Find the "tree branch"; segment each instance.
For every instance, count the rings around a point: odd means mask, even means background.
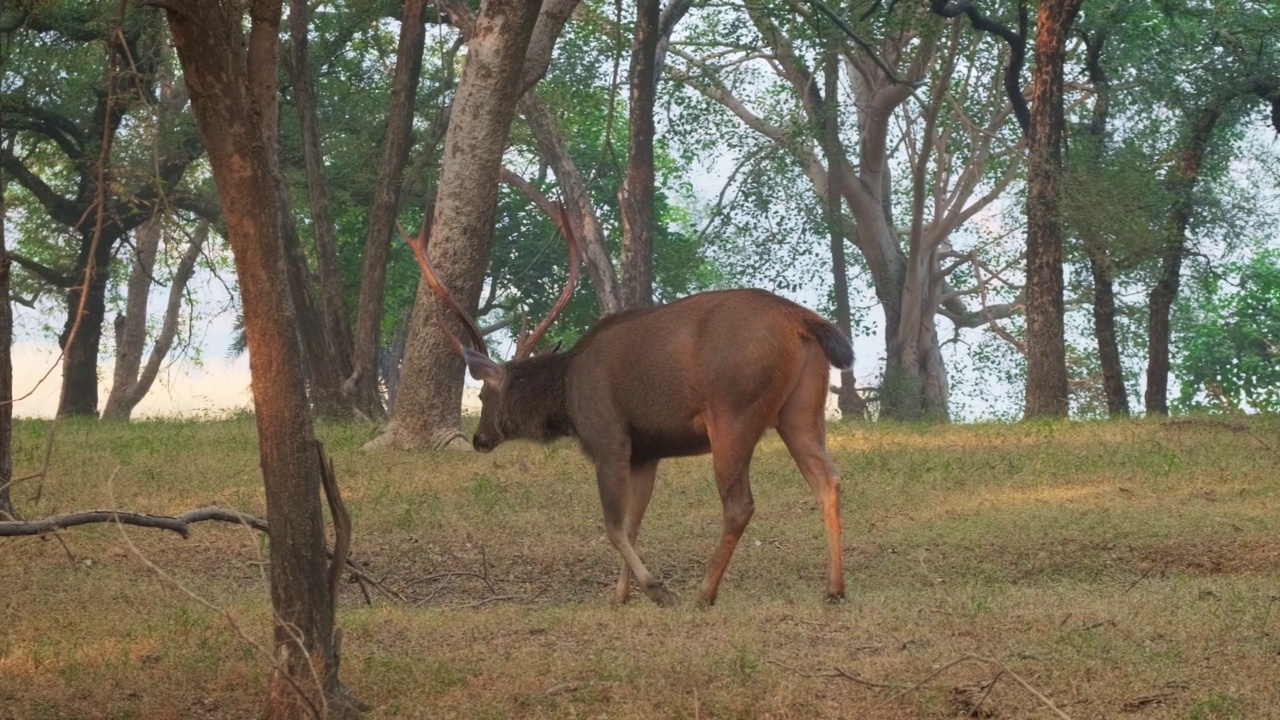
[[[21,185],[36,198],[54,220],[68,227],[75,229],[86,216],[86,208],[64,197],[47,184],[6,148],[0,151],[0,166]]]
[[[79,281],[78,277],[63,273],[17,253],[9,252],[9,256],[12,260],[32,274],[59,288],[69,288],[75,286]]]
[[[1021,89],[1021,76],[1026,54],[1026,41],[1028,16],[1025,0],[1020,0],[1018,7],[1018,28],[1017,32],[981,14],[971,0],[930,0],[930,11],[945,18],[954,18],[965,14],[974,29],[1001,37],[1009,46],[1011,51],[1005,68],[1004,79],[1006,92],[1024,136],[1030,133],[1030,109]]]

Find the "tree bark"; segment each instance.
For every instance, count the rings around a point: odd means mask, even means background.
[[[378,384],[376,364],[385,296],[387,266],[391,238],[399,205],[400,176],[410,152],[413,113],[422,66],[425,37],[424,14],[427,0],[406,0],[393,78],[387,129],[369,215],[357,311],[351,374],[345,382],[345,388],[354,398],[359,409],[369,416],[382,416],[384,411]]]
[[[286,63],[293,89],[293,100],[299,119],[316,258],[320,279],[320,290],[326,336],[334,349],[333,357],[339,374],[344,380],[351,375],[351,355],[353,347],[353,337],[345,302],[345,286],[337,252],[336,227],[331,215],[329,189],[325,171],[314,84],[308,57],[308,6],[305,0],[290,0],[290,61]]]
[[[1043,416],[1067,417],[1069,410],[1065,349],[1062,227],[1058,211],[1058,199],[1062,175],[1061,144],[1063,125],[1063,67],[1066,40],[1081,0],[1042,0],[1038,9],[1032,80],[1032,103],[1029,141],[1027,218],[1028,226],[1026,288],[1027,342],[1027,371],[1024,414],[1027,419]]]
[[[162,218],[156,216],[141,226],[135,236],[136,257],[127,287],[125,314],[116,319],[116,362],[113,374],[113,384],[102,413],[103,419],[128,421],[135,406],[145,397],[155,379],[176,335],[183,296],[208,234],[208,223],[202,221],[182,257],[171,281],[170,289],[160,328],[144,369],[141,361],[146,342],[147,308],[156,256],[162,235]]]
[[[96,417],[98,402],[98,357],[106,304],[106,289],[109,278],[107,266],[111,258],[111,251],[121,235],[118,228],[113,224],[103,228],[95,249],[91,239],[82,239],[80,257],[77,262],[81,278],[88,273],[87,295],[83,284],[78,283],[67,294],[67,318],[58,339],[62,352],[63,384],[56,417]],[[89,257],[92,248],[94,257],[91,264]],[[90,228],[84,231],[91,234],[95,231]],[[81,311],[82,296],[85,305]]]
[[[623,306],[628,309],[646,307],[653,304],[654,164],[654,108],[656,96],[655,58],[659,37],[660,1],[656,0],[638,0],[630,69],[628,164],[625,178],[618,192],[622,229],[621,268]]]
[[[1187,232],[1194,206],[1194,193],[1205,154],[1212,138],[1213,130],[1220,116],[1225,96],[1219,96],[1193,115],[1185,144],[1180,153],[1177,171],[1171,177],[1173,203],[1166,237],[1161,254],[1159,274],[1149,296],[1148,337],[1148,352],[1144,401],[1146,413],[1156,415],[1168,415],[1168,382],[1170,363],[1170,315],[1180,287],[1180,272],[1186,246]]]
[[[852,316],[849,295],[848,275],[843,228],[840,173],[830,173],[824,201],[824,207],[828,229],[832,261],[833,289],[836,325],[848,337],[852,338]],[[834,47],[829,49],[823,64],[824,82],[820,134],[827,168],[838,166],[844,151],[839,135],[839,57]],[[864,400],[857,392],[854,371],[850,368],[840,370],[841,383],[837,393],[838,406],[844,419],[865,420],[867,408]]]
[[[464,307],[473,312],[478,304],[491,247],[501,161],[519,93],[525,56],[538,14],[538,4],[519,0],[486,0],[475,23],[446,138],[429,251],[442,280]],[[460,332],[459,321],[446,313],[424,282],[419,288],[412,319],[395,411],[384,433],[365,447],[372,448],[384,446],[417,447],[447,444],[458,437],[464,365],[439,326],[442,321],[450,331]]]
[[[1093,306],[1094,330],[1109,416],[1126,418],[1129,414],[1128,398],[1115,327],[1116,306],[1114,292],[1113,265],[1101,238],[1086,235],[1082,241],[1089,263],[1093,286]],[[1110,100],[1110,80],[1103,68],[1101,58],[1109,33],[1104,27],[1086,39],[1086,67],[1093,87],[1095,102],[1091,119],[1085,130],[1089,143],[1083,150],[1087,153],[1087,161],[1095,168],[1099,167],[1106,151],[1106,137]]]
[[[0,519],[9,520],[19,519],[11,499],[10,484],[12,480],[12,425],[13,395],[11,354],[12,342],[12,310],[10,300],[11,261],[6,246],[4,224],[6,180],[0,176]],[[3,129],[3,114],[0,114],[0,129]]]
[[[268,718],[338,717],[355,715],[340,688],[335,640],[334,598],[327,579],[323,518],[319,498],[321,471],[300,365],[301,359],[295,332],[295,317],[288,288],[278,277],[287,260],[281,232],[281,186],[275,159],[277,98],[277,52],[281,11],[280,0],[252,0],[248,9],[251,20],[247,36],[243,29],[242,4],[233,0],[173,0],[164,5],[198,125],[205,141],[226,221],[241,291],[270,533],[270,573],[274,623],[274,662],[266,711]]]

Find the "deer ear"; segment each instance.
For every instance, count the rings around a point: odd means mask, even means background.
[[[502,366],[486,356],[469,349],[464,349],[464,359],[472,377],[481,381],[500,385],[505,374]]]

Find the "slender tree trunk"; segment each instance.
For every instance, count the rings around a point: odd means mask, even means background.
[[[312,72],[308,58],[308,7],[305,0],[292,0],[290,4],[290,60],[287,64],[293,88],[293,101],[299,118],[311,216],[326,334],[334,350],[334,360],[338,363],[337,371],[344,380],[351,375],[351,354],[353,347],[353,337],[345,303],[345,285],[338,257],[336,228],[331,215],[329,190],[325,170]]]
[[[1109,415],[1119,417],[1129,416],[1128,399],[1115,327],[1116,306],[1115,302],[1112,264],[1101,238],[1089,236],[1083,238],[1083,246],[1088,257],[1093,284],[1093,306],[1094,328]],[[1108,35],[1108,30],[1103,28],[1086,38],[1086,65],[1095,95],[1095,104],[1090,122],[1085,129],[1089,142],[1087,147],[1076,150],[1085,152],[1092,166],[1099,167],[1106,150],[1106,133],[1109,114],[1110,92],[1110,81],[1102,66],[1101,57]]]
[[[339,419],[351,419],[354,410],[343,391],[343,377],[340,371],[339,352],[327,334],[323,312],[314,290],[315,285],[296,225],[287,190],[282,177],[277,175],[281,183],[278,196],[281,210],[281,237],[284,244],[284,262],[283,271],[292,300],[296,321],[296,334],[302,350],[311,407],[316,416]]]
[[[241,3],[230,0],[173,0],[165,6],[171,32],[191,95],[192,108],[205,142],[226,221],[242,295],[261,460],[270,530],[270,573],[274,623],[274,663],[266,714],[268,718],[341,717],[355,714],[341,692],[335,634],[334,604],[327,576],[323,519],[319,496],[321,472],[300,364],[293,308],[287,284],[278,277],[287,260],[281,232],[281,188],[272,148],[277,141],[277,52],[281,11],[280,0],[251,0],[249,11],[252,22],[245,36]]]
[[[1029,150],[1027,218],[1028,228],[1026,289],[1027,339],[1027,372],[1025,398],[1025,417],[1067,417],[1069,409],[1065,349],[1062,227],[1058,211],[1058,198],[1062,171],[1061,144],[1063,125],[1063,67],[1066,40],[1081,0],[1042,0],[1038,10],[1035,41]]]
[[[12,479],[12,406],[13,394],[11,357],[12,337],[12,313],[10,298],[11,260],[7,251],[3,218],[6,218],[4,200],[6,181],[0,176],[0,518],[7,520],[19,519],[11,500],[10,483]],[[3,115],[0,115],[0,129],[3,125]]]
[[[618,194],[623,233],[621,256],[623,305],[628,309],[651,306],[653,302],[653,226],[655,169],[654,164],[654,109],[656,92],[655,57],[659,36],[660,0],[638,0],[630,72],[629,121],[629,150],[626,176]]]
[[[429,251],[441,278],[463,306],[473,312],[477,307],[490,254],[501,159],[520,93],[522,70],[533,27],[538,17],[538,4],[519,0],[486,0],[475,22],[466,63],[455,98],[447,131]],[[404,447],[442,446],[459,437],[463,364],[439,326],[443,321],[451,332],[461,332],[459,322],[444,311],[425,283],[419,287],[405,355],[402,380],[393,417],[383,434],[365,447],[374,448],[389,445]]]
[[[136,256],[127,289],[126,312],[116,320],[116,362],[113,375],[113,384],[102,413],[102,419],[129,420],[133,409],[144,398],[154,381],[176,335],[183,297],[208,233],[208,223],[202,221],[182,257],[171,281],[170,289],[160,328],[146,366],[142,368],[142,357],[146,342],[147,306],[152,283],[154,265],[162,233],[162,221],[159,215],[141,226],[135,236]]]
[[[824,198],[832,261],[833,289],[837,327],[852,339],[852,320],[845,249],[845,238],[843,233],[841,172],[829,172],[827,191]],[[827,168],[838,168],[845,153],[839,135],[839,56],[833,48],[828,51],[824,64],[824,80],[821,137]],[[866,401],[857,393],[854,373],[851,367],[840,371],[841,384],[837,392],[838,406],[844,419],[866,420]]]
[[[84,287],[81,280],[67,294],[67,318],[58,342],[63,351],[63,385],[57,413],[58,417],[80,416],[93,417],[97,416],[98,394],[98,357],[106,304],[106,287],[109,279],[108,264],[111,258],[111,250],[120,234],[113,224],[102,229],[82,314],[78,327],[75,322],[80,313],[80,305]],[[82,239],[82,253],[77,266],[79,273],[77,277],[82,279],[89,264],[90,240]],[[94,232],[92,227],[85,232]]]
[[[1194,203],[1193,196],[1203,161],[1224,101],[1215,99],[1192,117],[1187,140],[1180,154],[1178,170],[1170,182],[1174,188],[1170,221],[1161,256],[1159,275],[1149,295],[1148,340],[1148,357],[1146,373],[1145,407],[1147,414],[1168,415],[1168,382],[1170,362],[1170,315],[1180,287],[1180,270],[1185,253],[1187,232]]]
[[[413,113],[422,66],[425,37],[424,14],[427,2],[423,0],[406,0],[393,78],[387,128],[369,216],[357,312],[351,375],[346,381],[346,389],[355,396],[358,407],[367,415],[378,416],[383,414],[376,364],[385,296],[387,262],[399,204],[400,176],[410,152]]]

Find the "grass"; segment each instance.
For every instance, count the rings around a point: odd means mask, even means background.
[[[757,511],[711,610],[689,607],[719,529],[719,507],[707,457],[664,462],[638,547],[644,559],[687,602],[666,611],[639,597],[622,609],[609,605],[619,560],[604,536],[591,470],[571,444],[505,446],[493,454],[360,452],[374,427],[323,424],[318,431],[333,456],[355,524],[354,554],[411,602],[365,601],[357,586],[344,586],[338,615],[345,634],[342,676],[379,718],[840,718],[1054,717],[1045,706],[995,665],[964,661],[915,688],[929,673],[970,653],[1001,662],[1074,718],[1260,718],[1280,711],[1280,419],[1185,420],[928,427],[832,427],[829,443],[843,478],[844,551],[850,594],[841,606],[824,605],[825,542],[816,503],[776,436],[762,441],[752,469]],[[0,540],[0,718],[247,718],[259,715],[268,668],[227,623],[141,563],[111,525],[80,527],[55,539]],[[32,488],[16,488],[21,510],[32,517],[106,506],[168,514],[212,503],[263,514],[252,420],[217,422],[64,423],[39,508],[26,501]],[[125,531],[142,553],[183,585],[223,610],[257,642],[269,645],[269,606],[261,540],[238,528],[205,524],[189,540],[134,527]],[[44,422],[19,422],[15,440],[17,477],[35,471],[43,451]]]

